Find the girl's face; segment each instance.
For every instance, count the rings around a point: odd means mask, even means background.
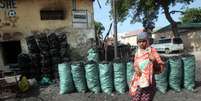
[[[147,40],[138,40],[137,43],[141,50],[142,49],[146,49],[147,45]]]

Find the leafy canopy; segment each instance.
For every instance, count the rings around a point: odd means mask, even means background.
[[[143,23],[144,28],[145,27],[152,23],[152,25],[157,20],[159,12],[161,9],[159,8],[163,8],[164,5],[168,7],[170,6],[174,6],[178,3],[183,4],[189,4],[194,1],[192,0],[116,0],[117,14],[117,20],[118,22],[122,22],[128,18],[129,17],[131,17],[131,23],[139,22]],[[111,6],[112,8],[112,0],[107,0],[107,4],[108,2]],[[112,10],[111,8],[110,15],[112,18]]]
[[[181,18],[181,21],[184,23],[201,23],[201,8],[188,8],[190,9],[186,9],[184,12],[184,14]]]

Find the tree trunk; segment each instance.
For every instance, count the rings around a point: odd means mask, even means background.
[[[98,33],[96,29],[95,31],[95,35],[96,45],[100,45],[98,44],[99,42]]]
[[[165,15],[168,21],[170,22],[173,33],[173,34],[175,37],[179,37],[178,29],[177,24],[172,18],[169,12],[169,8],[168,5],[164,4],[162,4],[162,6],[164,10]]]
[[[100,28],[99,26],[96,30],[95,28],[95,33],[96,45],[100,46],[98,45],[100,45],[100,40],[99,36],[101,32],[100,33]]]

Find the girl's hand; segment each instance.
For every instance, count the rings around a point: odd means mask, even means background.
[[[160,70],[161,68],[160,72],[162,73],[164,71],[165,65],[164,63],[160,63]]]
[[[157,59],[151,54],[149,54],[149,60],[151,61],[155,61]]]

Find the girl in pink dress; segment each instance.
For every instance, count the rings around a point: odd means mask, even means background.
[[[155,48],[150,47],[148,40],[148,34],[145,32],[143,32],[139,34],[138,33],[137,38],[138,49],[137,51],[134,58],[134,66],[135,72],[132,79],[131,84],[130,90],[130,94],[132,97],[132,101],[152,101],[156,90],[154,75],[155,69],[153,68],[156,68],[154,64],[156,64],[160,65],[160,72],[162,72],[164,67],[164,63],[161,59]]]

